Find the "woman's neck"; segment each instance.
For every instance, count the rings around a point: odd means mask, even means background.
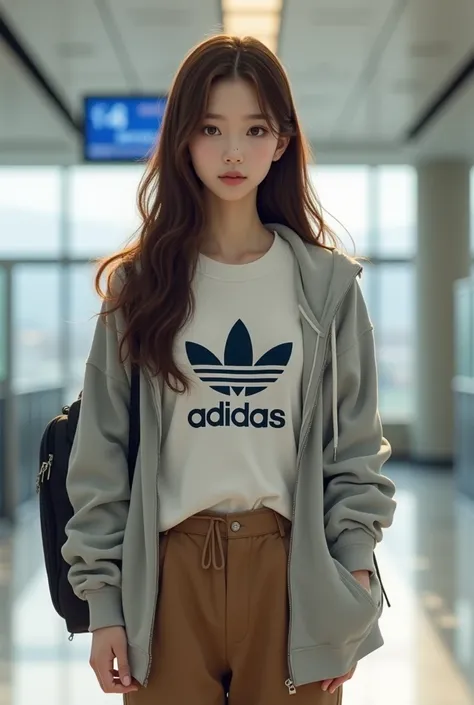
[[[238,201],[224,201],[213,196],[209,196],[206,203],[207,211],[207,226],[204,233],[200,250],[202,254],[222,262],[233,264],[243,264],[257,259],[265,254],[271,246],[273,241],[273,235],[265,229],[259,218],[255,200],[245,199]]]

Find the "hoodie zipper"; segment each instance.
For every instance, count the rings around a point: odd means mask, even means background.
[[[158,441],[157,467],[155,487],[156,509],[154,513],[155,520],[154,533],[156,546],[155,551],[155,587],[153,609],[150,629],[148,653],[148,663],[147,670],[144,681],[144,687],[147,687],[151,670],[152,662],[152,648],[158,596],[158,582],[159,548],[158,515],[159,510],[158,489],[159,465],[161,445],[161,432],[162,428],[161,407],[161,390],[160,393],[160,406],[156,405],[155,391],[152,383],[146,371],[143,372],[151,389],[153,402],[159,423],[160,433]],[[157,386],[159,390],[159,382],[157,378]]]
[[[293,495],[292,512],[292,518],[291,522],[293,526],[296,507],[296,498],[300,469],[302,458],[314,417],[314,412],[310,416],[307,430],[301,443],[294,491]],[[293,543],[293,531],[291,531],[290,536],[289,548],[287,566],[287,582],[289,610],[289,636],[292,630],[292,599],[290,575],[290,566]],[[290,640],[288,637],[287,652],[289,678],[285,680],[285,685],[288,689],[290,695],[296,694],[296,687],[294,683],[294,676],[291,665],[290,644]],[[323,360],[323,364],[317,384],[316,394],[318,394],[319,387],[324,369],[328,346],[327,340]],[[314,357],[316,358],[318,351],[320,338],[318,336],[318,342]],[[310,388],[310,384],[307,386]]]
[[[291,664],[290,643],[289,637],[292,630],[292,600],[290,574],[290,567],[293,544],[293,531],[291,531],[287,564],[287,582],[289,610],[289,629],[287,651],[289,678],[285,680],[285,685],[288,689],[290,695],[296,694],[296,686],[294,682],[294,676]],[[330,333],[331,326],[337,315],[338,311],[355,280],[359,272],[357,272],[351,280],[343,294],[340,298],[333,315],[329,323],[325,349],[320,372],[316,387],[316,395],[315,399],[317,400],[321,383],[325,368],[330,338]],[[302,459],[314,418],[315,407],[312,408],[310,415],[307,429],[301,443],[298,460],[295,484],[293,495],[292,512],[291,522],[293,527],[295,514],[297,491],[299,480],[300,470]],[[311,381],[314,371],[316,362],[316,358],[319,351],[319,344],[321,333],[310,321],[308,317],[304,316],[318,336],[317,346],[314,355],[312,368],[305,401],[308,400]]]

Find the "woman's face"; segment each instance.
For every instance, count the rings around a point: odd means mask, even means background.
[[[275,137],[261,112],[255,91],[249,83],[240,79],[220,81],[212,88],[207,113],[201,126],[190,142],[189,148],[192,162],[197,175],[207,189],[220,199],[230,201],[236,201],[244,198],[257,189],[268,173],[273,162],[278,160],[285,150],[289,140]],[[225,175],[232,172],[240,174],[242,178],[225,178]]]

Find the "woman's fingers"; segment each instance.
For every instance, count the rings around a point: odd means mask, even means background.
[[[123,686],[117,671],[112,668],[110,669],[104,669],[96,673],[97,677],[102,689],[106,693],[126,694],[138,691],[138,683],[134,682],[129,686]]]
[[[323,691],[327,691],[330,693],[334,693],[336,689],[346,682],[352,678],[356,669],[355,665],[348,673],[343,676],[333,679],[328,679],[321,682],[321,687]]]

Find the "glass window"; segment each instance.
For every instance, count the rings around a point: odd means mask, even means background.
[[[7,369],[7,347],[8,343],[7,336],[7,312],[6,308],[7,298],[7,280],[5,268],[0,266],[0,517],[4,508],[5,467],[6,461],[5,451],[6,410],[4,384],[6,379]]]
[[[7,321],[7,312],[6,308],[7,304],[7,276],[5,268],[0,266],[0,386],[6,377],[7,353],[7,347],[8,343],[6,335]]]
[[[69,211],[71,238],[70,251],[72,256],[96,257],[110,254],[125,244],[133,235],[139,225],[139,218],[136,204],[138,186],[144,167],[140,166],[118,166],[114,167],[92,166],[79,166],[70,169],[69,196]]]
[[[323,166],[310,168],[311,178],[323,208],[323,214],[328,224],[336,233],[342,242],[344,247],[349,254],[354,254],[354,240],[355,246],[355,253],[359,255],[367,254],[369,245],[369,169],[364,166]]]
[[[413,257],[416,250],[416,172],[412,167],[401,165],[380,167],[376,169],[377,179],[376,183],[375,224],[374,248],[377,255],[384,257]]]
[[[471,253],[474,257],[474,168],[472,168],[470,172],[470,235]]]
[[[470,279],[464,279],[456,282],[454,289],[454,294],[455,308],[454,312],[455,328],[455,347],[456,357],[455,375],[470,377],[472,376],[472,362],[473,342],[472,338],[473,302],[473,287]]]
[[[401,264],[385,264],[374,266],[371,273],[376,295],[371,301],[370,311],[375,328],[379,378],[380,408],[384,421],[406,421],[412,417],[414,405],[414,384],[415,282],[415,267],[411,262]]]
[[[31,167],[0,167],[0,257],[9,258],[58,256],[60,245],[61,172],[59,168]]]
[[[63,368],[61,362],[60,330],[61,310],[61,281],[59,265],[42,265],[16,265],[13,270],[13,328],[14,332],[13,349],[13,386],[16,393],[20,393],[60,387],[62,383]]]
[[[375,283],[373,274],[374,266],[370,262],[362,261],[361,264],[363,268],[362,274],[358,281],[369,311],[369,315],[372,315],[373,302],[375,297],[374,286]]]
[[[311,176],[325,211],[328,222],[338,235],[349,255],[354,253],[353,245],[344,228],[348,230],[354,241],[356,255],[388,259],[387,263],[362,262],[364,269],[360,283],[375,329],[379,375],[380,409],[385,421],[407,421],[413,412],[414,318],[415,291],[414,286],[415,269],[410,260],[416,255],[416,171],[412,167],[403,165],[372,167],[371,166],[312,166]],[[390,258],[407,259],[406,263],[389,263]]]

